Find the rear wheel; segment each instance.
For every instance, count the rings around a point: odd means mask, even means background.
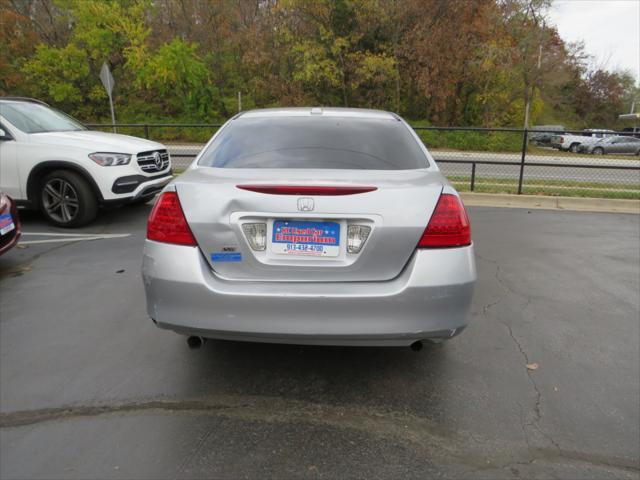
[[[84,178],[77,173],[67,170],[57,170],[46,175],[42,181],[40,195],[40,209],[49,222],[57,226],[70,228],[84,225],[92,221],[97,213],[97,200],[90,186]]]
[[[603,155],[604,153],[604,152],[603,148],[599,147],[597,147],[593,149],[593,154],[598,155]]]
[[[579,149],[579,143],[573,143],[575,144],[571,144],[570,148],[569,146],[569,151],[573,153],[578,153]]]

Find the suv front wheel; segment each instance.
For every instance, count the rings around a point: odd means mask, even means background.
[[[46,175],[42,180],[40,194],[40,205],[42,212],[49,222],[60,227],[79,227],[92,221],[97,213],[97,200],[90,186],[82,176],[69,170],[56,170]]]

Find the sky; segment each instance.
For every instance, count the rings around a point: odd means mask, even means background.
[[[584,41],[586,52],[594,57],[594,64],[599,67],[603,67],[609,70],[630,70],[636,78],[636,82],[640,85],[640,0],[554,0],[549,16],[551,23],[555,24],[561,37],[568,42]]]

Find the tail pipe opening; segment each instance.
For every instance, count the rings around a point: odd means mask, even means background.
[[[198,336],[189,336],[187,339],[187,344],[189,348],[189,349],[196,350],[194,349],[199,349],[205,344],[206,340],[205,338]]]

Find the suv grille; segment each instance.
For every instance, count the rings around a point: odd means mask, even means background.
[[[165,150],[158,150],[156,151],[152,151],[142,152],[137,154],[137,161],[142,171],[150,173],[162,171],[167,168],[170,162],[170,158],[168,152]]]

